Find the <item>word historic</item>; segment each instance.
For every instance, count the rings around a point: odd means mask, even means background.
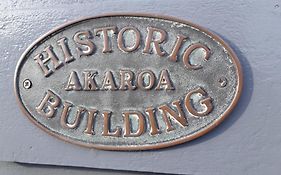
[[[118,49],[123,52],[128,53],[133,52],[139,49],[141,45],[141,34],[139,30],[135,27],[131,26],[124,27],[118,30],[117,26],[112,26],[110,27],[105,27],[99,28],[94,30],[94,34],[90,31],[79,31],[74,34],[73,39],[76,45],[76,49],[79,57],[84,56],[88,56],[93,55],[96,47],[93,41],[94,40],[93,35],[103,37],[103,46],[102,53],[109,53],[114,52],[110,46],[110,38],[109,34],[110,32],[117,35],[117,41]],[[57,45],[61,47],[61,51],[65,57],[63,59],[59,59],[53,49],[52,45],[47,46],[44,51],[36,55],[34,59],[38,64],[46,77],[50,76],[55,70],[61,68],[65,64],[69,63],[77,59],[72,54],[72,49],[69,48],[68,43],[69,38],[63,37],[57,41]],[[167,32],[162,29],[154,27],[147,27],[147,32],[142,53],[147,54],[152,54],[152,47],[153,45],[156,54],[161,57],[166,56],[167,52],[161,48],[161,44],[167,40]],[[201,59],[208,60],[211,52],[208,47],[200,43],[193,43],[186,49],[181,59],[182,59],[183,63],[186,68],[191,69],[197,70],[202,68],[202,66],[193,64],[190,61],[190,54],[197,49],[203,49],[205,52],[205,56]],[[177,38],[171,52],[168,57],[171,61],[175,62],[180,58],[178,58],[178,53],[184,41],[188,39],[188,37],[178,33]],[[126,32],[134,36],[134,42],[132,46],[126,46],[126,37],[123,37]],[[130,42],[133,39],[129,38]]]

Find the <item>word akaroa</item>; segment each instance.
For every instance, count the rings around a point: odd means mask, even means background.
[[[16,93],[29,118],[46,131],[65,140],[85,146],[114,150],[128,150],[160,148],[184,142],[195,138],[205,133],[221,122],[232,109],[237,102],[241,89],[241,72],[239,63],[233,52],[224,44],[222,40],[197,26],[184,22],[157,17],[122,15],[114,15],[101,17],[84,19],[64,26],[48,33],[26,51],[17,68],[15,79]],[[29,73],[26,65],[30,65],[37,74]],[[155,98],[159,98],[158,102]]]

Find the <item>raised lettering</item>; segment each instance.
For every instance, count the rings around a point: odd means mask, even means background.
[[[158,84],[155,89],[158,90],[163,90],[161,89],[169,90],[173,90],[175,89],[169,75],[168,70],[162,70],[160,74],[160,76]]]
[[[187,38],[186,36],[179,34],[178,36],[177,34],[177,39],[172,51],[172,52],[169,57],[171,61],[177,62],[175,61],[177,61],[177,57],[179,56],[177,56],[181,46],[184,40],[188,39]]]
[[[107,136],[120,137],[121,135],[122,129],[120,127],[116,127],[113,131],[111,128],[111,124],[110,120],[111,112],[109,111],[104,111],[102,114],[102,115],[104,119],[104,125],[103,129],[102,136]]]
[[[59,67],[63,65],[62,61],[59,60],[53,50],[53,47],[50,45],[43,50],[43,52],[35,56],[34,59],[37,62],[41,69],[44,74],[45,77],[47,77],[51,74],[52,74],[54,70],[54,69],[58,69]],[[48,65],[50,61],[51,62],[53,63],[53,69]]]
[[[94,120],[97,114],[97,110],[93,109],[87,109],[88,114],[87,118],[87,122],[86,129],[85,128],[84,133],[91,135],[94,135],[95,134],[94,129]]]
[[[138,111],[127,111],[123,112],[123,113],[125,125],[124,137],[137,137],[144,133],[145,127],[145,121],[144,117],[142,113]],[[137,118],[138,126],[137,130],[134,133],[132,130],[132,120],[129,118],[134,117],[136,117]]]
[[[67,84],[65,88],[66,91],[75,90],[77,91],[82,89],[80,81],[76,72],[74,71],[72,71],[69,77]]]
[[[68,63],[75,60],[75,59],[71,53],[67,43],[68,39],[65,37],[62,38],[57,41],[58,44],[61,48],[63,52],[64,56],[65,63]]]
[[[204,49],[205,53],[205,55],[203,59],[207,61],[208,60],[210,55],[210,51],[207,47],[200,43],[195,43],[197,44],[193,44],[186,49],[183,56],[183,62],[186,68],[187,67],[189,69],[195,70],[200,69],[203,67],[200,65],[192,64],[190,61],[190,57],[191,53],[197,49]]]
[[[100,36],[101,35],[103,36],[104,44],[103,53],[112,52],[112,49],[110,45],[109,38],[109,33],[107,32],[111,32],[110,31],[114,33],[116,33],[117,29],[117,27],[115,26],[111,26],[113,27],[107,27],[99,28],[95,29],[95,32],[96,36]]]
[[[55,116],[55,114],[56,110],[59,105],[61,100],[60,100],[59,96],[58,96],[50,90],[48,90],[46,94],[45,92],[45,95],[38,106],[36,107],[36,111],[41,115],[47,118],[51,118]]]
[[[206,116],[207,115],[212,111],[213,107],[211,97],[207,97],[200,100],[199,103],[205,107],[205,110],[203,111],[198,111],[193,107],[192,102],[192,95],[196,94],[200,94],[201,96],[205,96],[207,95],[206,91],[202,90],[204,89],[200,87],[198,88],[193,90],[188,93],[185,98],[185,104],[186,108],[190,113],[196,117]]]
[[[88,31],[80,31],[82,32],[77,32],[74,36],[73,38],[76,43],[78,46],[76,47],[78,51],[80,57],[81,56],[88,56],[92,54],[94,52],[95,46],[91,40],[90,40],[92,37],[91,33]]]
[[[63,128],[69,129],[73,129],[77,128],[80,122],[82,116],[82,112],[83,113],[85,112],[85,108],[83,107],[78,106],[77,109],[74,121],[71,123],[68,121],[69,113],[70,112],[73,105],[72,103],[65,101],[63,104],[63,109],[60,120],[60,123]]]
[[[137,78],[137,83],[139,88],[143,90],[149,90],[154,86],[155,80],[155,76],[153,72],[149,70],[145,70],[140,72]]]
[[[171,124],[171,120],[170,122],[169,118],[172,118],[183,127],[187,126],[187,121],[186,119],[183,111],[180,104],[180,100],[175,100],[177,101],[172,102],[173,106],[175,106],[177,109],[178,113],[172,109],[167,105],[165,104],[157,108],[162,111],[163,119],[166,124],[166,128],[167,132],[171,131],[175,129]]]
[[[87,71],[83,71],[84,79],[84,85],[83,90],[89,91],[93,91],[98,90],[97,83],[96,85],[95,76],[99,73],[95,72]]]
[[[128,90],[126,89],[132,90],[136,89],[136,85],[135,87],[133,84],[134,73],[132,71],[128,70],[120,70],[120,88],[118,89],[123,90]]]
[[[103,82],[101,89],[102,90],[117,90],[117,89],[113,75],[111,71],[106,71],[105,74]]]
[[[150,132],[151,135],[155,135],[160,133],[159,127],[158,126],[157,121],[155,117],[155,109],[151,107],[150,107],[145,110],[148,115],[149,119],[150,127],[151,127]]]
[[[139,47],[140,43],[140,32],[134,27],[125,27],[123,28],[119,31],[117,39],[118,43],[118,47],[121,51],[126,52],[131,52],[135,50]],[[127,37],[124,37],[124,33],[127,32],[128,34],[126,35],[128,35],[130,30],[131,31],[134,33],[135,37],[134,36],[135,40],[134,45],[130,47],[127,47],[125,43],[125,38]],[[130,41],[131,40],[132,41],[133,39],[128,37]]]
[[[166,34],[167,35],[165,31],[161,29],[151,27],[147,27],[147,29],[148,33],[146,38],[145,45],[143,52],[144,53],[150,54],[151,43],[153,45],[156,51],[157,55],[162,56],[164,56],[166,52],[164,51],[160,48],[160,44],[164,42],[166,38]]]

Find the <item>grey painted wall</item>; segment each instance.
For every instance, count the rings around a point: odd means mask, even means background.
[[[279,174],[281,162],[281,128],[281,95],[280,91],[281,63],[281,1],[274,0],[245,1],[241,0],[234,1],[218,0],[211,1],[181,0],[174,1],[162,0],[150,1],[146,0],[138,1],[121,0],[91,1],[68,0],[62,1],[53,0],[39,1],[16,0],[10,1],[0,1],[0,108],[0,160],[61,165],[89,167],[127,170],[192,174]],[[13,93],[13,77],[16,64],[23,51],[37,38],[51,29],[67,21],[73,20],[81,17],[98,15],[111,12],[143,12],[174,16],[183,19],[188,20],[207,28],[222,37],[234,50],[242,63],[244,74],[244,88],[241,100],[233,113],[216,129],[204,136],[191,142],[174,147],[157,151],[125,152],[102,151],[84,148],[67,143],[50,136],[35,126],[20,112]]]

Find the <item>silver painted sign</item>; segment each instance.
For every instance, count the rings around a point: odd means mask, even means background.
[[[131,14],[114,14],[83,19],[66,24],[45,34],[29,47],[22,56],[17,66],[15,76],[15,92],[21,108],[31,121],[45,131],[63,140],[84,146],[110,150],[134,150],[155,149],[174,145],[189,141],[206,133],[219,124],[232,110],[238,101],[242,88],[242,73],[239,62],[232,50],[219,37],[200,27],[191,23],[174,18],[149,15]]]

